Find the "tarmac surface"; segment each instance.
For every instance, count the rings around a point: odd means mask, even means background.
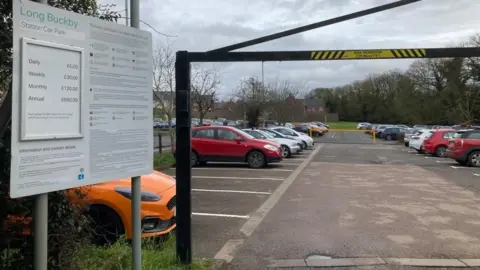
[[[395,142],[378,139],[374,145],[371,137],[361,132],[332,132],[316,139],[315,150],[311,150],[264,169],[250,169],[244,164],[226,164],[212,163],[192,169],[192,212],[193,256],[227,260],[230,269],[265,269],[276,264],[291,262],[290,269],[310,269],[308,265],[331,263],[336,265],[336,269],[417,269],[426,265],[438,269],[480,265],[480,260],[465,260],[480,258],[480,170],[476,168],[460,167],[455,161],[419,154]],[[307,259],[311,254],[332,257],[320,262]],[[365,261],[374,263],[369,265],[361,265]],[[176,170],[168,170],[172,176]]]
[[[276,164],[269,165],[266,169],[249,169],[246,164],[232,163],[207,163],[207,165],[192,168],[192,221],[193,253],[195,257],[213,258],[227,241],[240,235],[240,229],[249,218],[251,214],[257,210],[283,182],[308,156],[313,151],[307,150],[300,154]],[[175,174],[174,168],[164,172],[171,175]]]

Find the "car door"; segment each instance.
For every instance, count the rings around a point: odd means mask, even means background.
[[[248,152],[248,146],[245,139],[237,133],[230,129],[222,128],[216,128],[216,144],[214,148],[215,154],[215,159],[222,161],[243,162],[247,152]],[[241,138],[241,141],[236,141],[235,138]]]
[[[214,149],[216,145],[217,141],[215,139],[215,132],[213,128],[204,128],[206,129],[195,130],[192,134],[192,150],[195,150],[201,158],[204,157],[207,159],[210,159],[210,156],[213,156],[215,151]]]

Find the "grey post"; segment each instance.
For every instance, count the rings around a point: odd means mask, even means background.
[[[34,270],[47,270],[48,266],[48,193],[37,195],[35,199],[34,218]],[[48,0],[32,0],[39,3],[48,5]]]
[[[132,177],[131,182],[132,198],[131,196],[132,226],[132,270],[139,270],[142,268],[141,247],[141,235],[142,231],[141,218],[141,179],[140,175],[135,177]],[[138,29],[140,28],[139,7],[139,0],[130,0],[130,26]]]
[[[125,22],[126,26],[129,26],[129,13],[128,15],[129,9],[129,0],[125,0],[125,20],[126,20]]]

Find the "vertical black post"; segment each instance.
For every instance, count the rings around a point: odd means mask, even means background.
[[[163,144],[162,139],[162,133],[160,132],[158,133],[159,147],[159,153],[162,153]]]
[[[190,98],[190,64],[187,51],[178,51],[176,54],[175,71],[176,77],[176,141],[176,185],[177,207],[177,213],[176,220],[177,224],[176,235],[176,246],[177,260],[183,264],[191,264],[192,259],[191,218],[191,121]]]

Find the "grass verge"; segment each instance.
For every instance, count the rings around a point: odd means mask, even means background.
[[[328,124],[330,129],[356,129],[358,123],[356,122],[346,122],[340,121],[338,122],[329,122],[325,123]]]
[[[132,269],[132,250],[130,245],[124,238],[112,245],[107,247],[91,246],[87,246],[81,249],[77,254],[78,265],[80,270],[115,270]],[[142,248],[142,270],[155,270],[159,269],[166,270],[184,270],[182,269],[203,270],[212,269],[214,261],[205,259],[193,259],[192,265],[187,267],[177,264],[175,253],[175,238],[173,237],[162,243],[151,241],[144,241]]]
[[[175,158],[171,152],[163,152],[161,153],[154,153],[154,162],[153,166],[155,170],[161,170],[173,167],[176,163],[176,159]]]

